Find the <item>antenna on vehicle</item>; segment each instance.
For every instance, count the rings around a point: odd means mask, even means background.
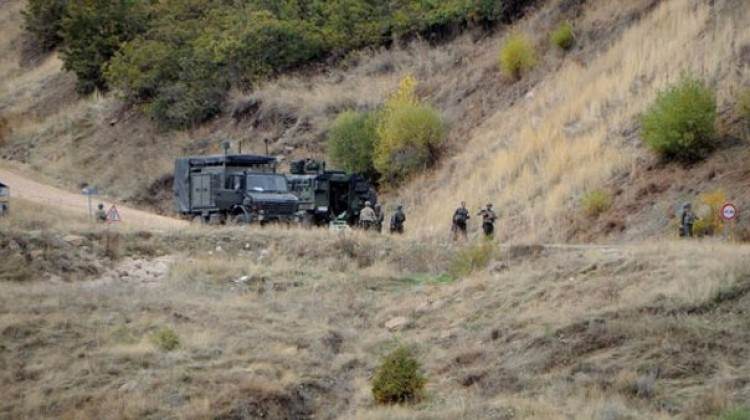
[[[265,148],[265,155],[268,156],[269,154],[269,146],[270,140],[268,138],[264,138]]]
[[[227,156],[229,151],[231,147],[231,145],[230,141],[226,140],[223,142],[222,143],[222,148],[224,151],[224,156]]]

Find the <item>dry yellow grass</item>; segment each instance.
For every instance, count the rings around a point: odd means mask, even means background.
[[[490,117],[476,129],[473,137],[457,157],[443,166],[456,168],[444,185],[426,195],[419,187],[430,179],[419,179],[400,194],[410,206],[412,212],[421,214],[423,223],[411,232],[426,234],[447,230],[451,208],[447,206],[465,199],[472,208],[478,208],[489,200],[503,211],[504,234],[519,239],[535,239],[550,241],[563,239],[563,216],[573,208],[577,197],[585,190],[598,187],[616,172],[630,168],[642,152],[634,147],[633,138],[626,138],[620,133],[634,126],[634,121],[660,90],[685,71],[691,71],[717,88],[720,103],[731,99],[735,87],[750,75],[748,67],[735,67],[740,47],[750,42],[750,17],[747,9],[736,10],[723,1],[714,7],[685,0],[672,0],[664,2],[630,28],[605,52],[586,65],[572,60],[542,82],[519,103]],[[618,10],[619,2],[603,2],[589,9],[583,20],[594,20]],[[724,8],[721,15],[711,14],[720,7]]]

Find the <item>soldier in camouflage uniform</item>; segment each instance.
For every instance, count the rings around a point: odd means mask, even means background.
[[[377,216],[375,212],[372,207],[371,202],[367,201],[359,216],[359,222],[360,226],[363,230],[368,231],[374,227],[377,222]]]
[[[467,238],[467,227],[470,216],[468,209],[466,207],[465,202],[461,202],[461,206],[455,210],[452,220],[452,224],[453,240],[455,241],[459,239],[459,237],[464,240],[468,239]]]
[[[690,203],[685,203],[683,206],[680,218],[680,237],[693,237],[693,226],[698,217],[693,213],[692,208]]]
[[[385,215],[383,210],[381,204],[377,203],[374,208],[374,209],[376,216],[376,220],[375,229],[378,233],[382,233],[382,231]]]
[[[95,214],[95,215],[97,222],[103,223],[107,221],[107,214],[102,203],[101,203],[97,205],[97,210]]]
[[[492,204],[487,204],[487,207],[479,212],[478,215],[482,217],[483,222],[482,226],[484,234],[487,239],[492,239],[494,235],[494,226],[497,216],[493,210]]]

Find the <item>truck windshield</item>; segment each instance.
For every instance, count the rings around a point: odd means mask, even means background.
[[[247,190],[251,192],[288,192],[286,179],[282,175],[260,174],[247,174]]]

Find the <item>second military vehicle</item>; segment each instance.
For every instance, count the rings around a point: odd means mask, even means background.
[[[300,219],[305,225],[324,225],[334,220],[344,220],[350,225],[357,223],[360,212],[368,200],[374,206],[377,201],[377,196],[373,187],[363,176],[356,174],[350,174],[343,171],[326,170],[325,162],[308,159],[292,161],[290,168],[290,174],[286,176],[289,186],[290,192],[298,198]]]
[[[226,154],[221,155],[188,157],[177,159],[175,163],[174,188],[176,209],[179,213],[195,220],[214,224],[223,223],[245,223],[279,221],[293,221],[297,216],[299,199],[288,191],[286,177],[276,173],[276,158],[254,155]]]

